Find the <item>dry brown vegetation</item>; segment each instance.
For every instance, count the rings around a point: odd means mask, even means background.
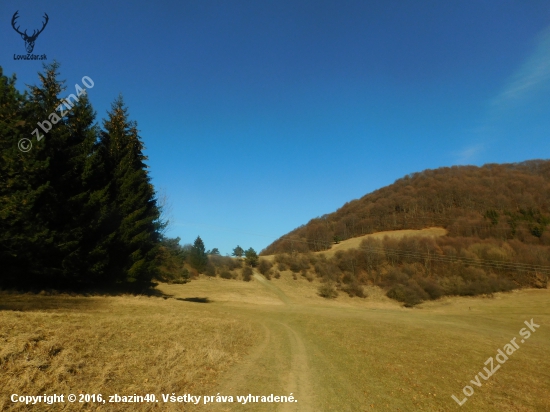
[[[277,240],[260,253],[266,255],[280,253],[319,251],[330,249],[336,240],[340,241],[367,234],[391,230],[418,229],[434,226],[445,228],[451,236],[502,239],[516,239],[527,244],[550,245],[550,233],[545,229],[550,222],[550,160],[533,160],[515,164],[490,164],[482,167],[468,166],[453,166],[415,173],[398,180],[393,184],[370,193],[360,199],[351,201],[333,213],[314,219]]]
[[[510,412],[548,410],[549,369],[550,315],[548,308],[548,290],[526,290],[503,294],[497,293],[492,298],[448,297],[420,304],[419,309],[404,309],[375,286],[365,286],[366,299],[351,298],[345,292],[330,300],[318,296],[318,288],[324,284],[317,278],[310,282],[299,274],[295,281],[289,269],[268,281],[256,271],[249,283],[202,275],[187,284],[160,284],[157,289],[170,298],[140,296],[92,297],[0,294],[0,410],[165,411],[265,411],[286,410],[296,412],[336,411],[447,411],[457,407],[450,395],[460,396],[462,389],[482,367],[485,360],[517,334],[524,321],[533,318],[541,327],[499,371],[479,388],[460,410]],[[293,394],[300,401],[293,405],[260,404],[178,405],[166,403],[151,404],[85,404],[13,406],[5,394],[16,393],[55,393],[145,394],[176,393],[238,395]]]
[[[550,273],[550,231],[546,229],[550,222],[550,161],[534,160],[516,164],[510,164],[441,168],[408,175],[392,184],[345,205],[334,213],[315,219],[275,241],[260,254],[267,259],[273,254],[279,270],[289,269],[305,276],[314,269],[316,275],[329,282],[336,282],[337,288],[359,297],[361,285],[376,285],[385,288],[389,296],[410,306],[446,295],[470,295],[489,294],[521,287],[546,287]]]
[[[323,296],[333,297],[332,289],[345,292],[352,296],[363,297],[362,288],[367,285],[375,285],[385,289],[389,297],[410,306],[447,295],[472,296],[510,290],[521,287],[547,288],[550,259],[547,245],[528,245],[516,239],[505,240],[442,236],[444,229],[431,228],[426,230],[406,230],[368,235],[343,242],[331,253],[289,253],[262,257],[261,264],[267,268],[273,262],[282,270],[289,269],[295,276],[299,273],[310,281],[315,276],[331,286],[323,285],[318,292]],[[359,241],[359,248],[353,248]]]
[[[200,299],[183,301],[172,298],[137,296],[107,297],[73,297],[66,295],[2,294],[0,299],[0,410],[30,410],[23,404],[12,404],[8,396],[14,393],[29,395],[60,393],[95,393],[128,395],[154,393],[159,397],[161,393],[202,393],[212,387],[218,375],[239,359],[254,342],[259,329],[235,317],[228,318],[218,311],[209,309]],[[61,410],[95,410],[97,406],[77,403],[71,406],[38,404],[32,407],[32,411]],[[116,411],[121,410],[144,411],[152,409],[150,404],[111,404],[103,405],[102,410]],[[182,410],[181,405],[162,404],[162,410]]]

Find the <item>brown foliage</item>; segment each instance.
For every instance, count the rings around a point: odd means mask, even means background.
[[[252,279],[253,271],[251,267],[247,266],[245,266],[242,270],[242,279],[247,282],[248,282]]]
[[[267,274],[273,266],[273,264],[269,261],[265,259],[260,259],[259,262],[258,266],[258,270],[265,276],[267,277]]]
[[[401,229],[420,229],[432,226],[446,227],[451,237],[474,237],[484,239],[489,238],[505,240],[515,238],[524,243],[536,245],[549,245],[550,239],[547,228],[550,223],[550,160],[533,160],[514,164],[489,164],[482,167],[470,166],[454,166],[425,171],[408,175],[393,184],[370,193],[360,199],[349,202],[335,212],[312,220],[279,239],[263,250],[261,254],[290,253],[299,253],[329,249],[336,236],[341,240],[376,232]]]

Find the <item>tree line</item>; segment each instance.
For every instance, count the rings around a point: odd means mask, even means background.
[[[197,236],[193,244],[180,245],[180,237],[172,239],[164,237],[161,241],[159,253],[160,272],[157,279],[170,283],[186,283],[202,274],[211,277],[219,276],[226,279],[241,279],[245,281],[250,281],[253,274],[252,268],[257,266],[259,258],[255,250],[251,247],[245,250],[239,246],[233,249],[232,257],[228,256],[221,256],[218,249],[207,250],[201,237]]]
[[[147,288],[158,273],[158,250],[165,226],[147,168],[143,142],[139,135],[136,122],[131,120],[122,97],[116,98],[100,127],[96,122],[96,114],[84,90],[71,109],[60,114],[59,119],[40,142],[35,142],[30,152],[21,152],[16,143],[21,139],[30,137],[37,124],[55,112],[60,103],[60,95],[66,88],[58,73],[59,63],[44,65],[44,71],[39,74],[39,84],[31,86],[23,94],[16,89],[16,76],[7,77],[0,68],[0,287],[74,289],[111,285],[138,289]]]

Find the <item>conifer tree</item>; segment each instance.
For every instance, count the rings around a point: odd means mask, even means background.
[[[74,105],[69,111],[67,105],[60,106],[61,100],[60,94],[65,91],[64,81],[58,80],[58,62],[44,66],[44,73],[39,73],[40,85],[31,87],[31,95],[29,99],[30,118],[43,138],[33,146],[32,155],[44,164],[35,175],[32,185],[39,193],[36,202],[33,219],[41,230],[34,258],[41,266],[34,272],[39,278],[36,283],[63,288],[89,283],[87,256],[91,245],[86,245],[85,237],[88,232],[89,212],[86,205],[88,201],[89,189],[83,181],[87,160],[91,154],[97,135],[97,129],[94,125],[95,114],[85,93],[77,95],[77,100],[71,100]],[[70,90],[70,94],[79,94]]]
[[[237,246],[237,247],[233,249],[233,251],[232,255],[240,258],[241,257],[244,255],[244,249],[238,245]]]
[[[104,166],[102,173],[107,183],[104,189],[96,192],[98,197],[107,200],[103,215],[105,248],[109,259],[107,267],[108,272],[114,274],[115,281],[147,286],[157,273],[156,255],[158,250],[163,224],[160,220],[160,212],[156,202],[155,193],[146,169],[146,157],[143,153],[144,146],[138,134],[137,122],[129,120],[127,110],[120,95],[112,105],[108,118],[104,122],[99,144],[100,157]]]
[[[27,114],[25,105],[27,96],[18,92],[15,87],[16,75],[8,78],[0,66],[0,268],[0,285],[9,286],[16,286],[20,280],[29,281],[22,276],[27,276],[33,262],[31,238],[29,234],[38,232],[38,228],[31,222],[32,211],[35,200],[35,194],[30,187],[31,181],[31,175],[37,165],[33,156],[18,149],[18,142],[22,139],[28,139],[21,147],[25,149],[30,141],[31,132],[30,125],[26,120]]]
[[[255,250],[251,247],[249,249],[245,251],[245,260],[248,265],[252,267],[256,266],[258,262],[258,256]]]
[[[191,265],[200,273],[204,271],[208,262],[208,258],[205,251],[205,247],[204,243],[199,235],[195,241],[192,248],[191,252],[190,261]]]
[[[0,260],[1,267],[0,286],[12,286],[68,288],[111,283],[122,283],[148,287],[156,271],[156,256],[161,232],[165,225],[160,219],[154,190],[147,172],[142,143],[138,135],[136,123],[129,120],[122,98],[115,100],[101,133],[94,123],[95,114],[85,93],[78,93],[77,102],[68,110],[57,110],[60,103],[59,95],[65,90],[63,82],[57,79],[59,63],[44,65],[44,73],[39,73],[40,85],[31,87],[29,95],[19,93],[15,88],[15,76],[7,78],[0,69]],[[17,141],[24,137],[32,139],[32,149],[25,153],[18,149]],[[31,133],[38,123],[45,127],[47,133],[39,129],[42,140],[37,142]]]

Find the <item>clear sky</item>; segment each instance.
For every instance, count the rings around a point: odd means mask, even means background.
[[[384,186],[409,173],[442,166],[511,162],[550,157],[550,0],[314,1],[209,1],[23,1],[3,0],[0,4],[0,63],[6,75],[17,74],[19,90],[36,83],[43,62],[14,60],[13,54],[25,54],[23,39],[11,28],[11,17],[19,9],[18,25],[30,32],[41,27],[43,12],[49,14],[49,23],[36,41],[34,54],[46,54],[49,62],[57,60],[71,93],[84,75],[93,79],[95,86],[87,91],[100,121],[118,94],[122,92],[132,119],[138,121],[154,185],[170,199],[172,227],[167,234],[190,244],[200,234],[208,249],[216,247],[225,255],[238,244],[260,250],[280,236],[315,217],[334,211],[345,203]]]

